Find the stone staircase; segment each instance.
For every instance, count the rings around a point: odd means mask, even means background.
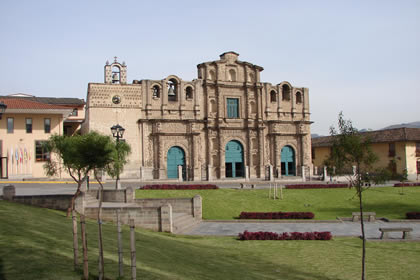
[[[190,215],[183,213],[173,213],[173,233],[177,234],[181,234],[186,232],[191,229],[197,225],[202,221],[198,219],[196,219],[191,215]]]
[[[134,219],[135,225],[145,228],[157,231],[163,231],[181,234],[186,232],[201,222],[201,197],[197,196],[193,198],[179,198],[157,199],[135,199],[132,191],[130,200],[127,196],[123,199],[121,196],[116,199],[108,195],[108,199],[104,196],[105,201],[102,204],[102,219],[105,221],[111,221],[116,222],[116,215],[119,210],[121,222],[128,225],[130,219]],[[99,205],[98,194],[96,191],[88,191],[83,193],[80,198],[81,202],[75,204],[80,206],[76,209],[79,213],[83,213],[88,217],[96,219]]]

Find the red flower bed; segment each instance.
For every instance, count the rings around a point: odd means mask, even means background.
[[[410,212],[406,213],[406,218],[409,219],[420,219],[420,212]]]
[[[244,231],[243,233],[239,233],[238,238],[240,240],[331,240],[332,236],[330,232],[306,232],[302,233],[298,232],[291,232],[289,233],[285,232],[280,234],[272,232],[252,232]]]
[[[313,219],[315,215],[311,212],[241,212],[239,219]]]
[[[419,182],[416,182],[412,183],[396,183],[395,182],[394,187],[411,187],[420,186],[420,183]]]
[[[296,184],[294,185],[285,185],[286,187],[286,189],[313,189],[330,188],[346,188],[350,186],[347,184]]]
[[[205,185],[182,185],[166,184],[163,184],[159,185],[146,185],[140,188],[140,189],[147,190],[194,190],[213,189],[219,189],[219,187],[218,186],[209,184]]]

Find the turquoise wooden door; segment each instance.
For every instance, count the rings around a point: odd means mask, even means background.
[[[167,177],[170,178],[178,178],[178,165],[182,166],[183,172],[185,169],[185,154],[182,148],[175,146],[169,149],[167,156]]]
[[[281,153],[281,174],[285,176],[294,176],[296,175],[295,168],[295,154],[293,148],[289,146],[286,146],[282,148]]]
[[[225,148],[225,177],[228,178],[244,177],[244,167],[243,152],[243,148],[241,144],[237,141],[231,141],[229,142],[228,142]]]

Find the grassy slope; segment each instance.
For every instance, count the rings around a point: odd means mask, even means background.
[[[307,279],[339,279],[348,280],[360,278],[360,262],[361,240],[353,238],[340,238],[330,241],[238,241],[231,237],[190,237],[151,232],[137,229],[136,237],[137,253],[137,271],[138,279],[286,279],[290,280]],[[73,272],[72,250],[71,219],[64,217],[66,213],[0,201],[0,279],[81,279],[81,272]],[[418,260],[420,256],[420,243],[368,242],[367,279],[417,279],[419,273]],[[106,278],[117,279],[116,227],[108,222],[104,227]],[[97,226],[95,221],[88,221],[87,225],[88,235],[90,270],[92,274],[97,275]],[[125,273],[128,277],[129,270],[129,256],[128,252],[129,230],[124,226]]]
[[[351,213],[359,209],[358,202],[354,189],[318,189],[296,190],[283,190],[284,200],[268,200],[268,190],[218,189],[220,190],[208,190],[192,191],[176,190],[171,191],[161,190],[137,190],[136,195],[137,198],[172,197],[191,197],[199,193],[203,198],[203,219],[232,219],[240,215],[240,211],[298,211],[311,212],[315,213],[315,219],[321,220],[334,219],[338,216],[343,217],[350,217]],[[400,195],[402,188],[384,187],[380,188],[372,188],[363,193],[364,197],[364,205],[365,211],[372,211],[376,212],[378,217],[385,217],[393,219],[401,219],[405,218],[405,213],[411,211],[420,211],[420,188],[404,188],[404,195]]]

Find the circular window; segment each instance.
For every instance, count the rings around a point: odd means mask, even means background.
[[[117,95],[116,95],[112,97],[112,101],[114,104],[118,104],[121,103],[121,97]]]

